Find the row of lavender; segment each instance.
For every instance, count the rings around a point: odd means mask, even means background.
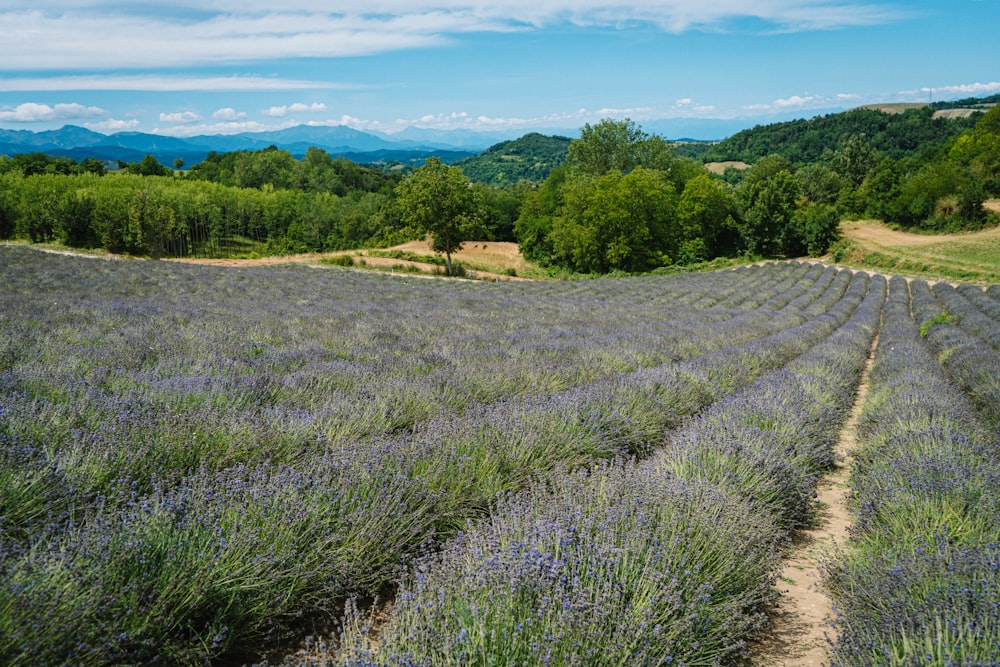
[[[948,284],[939,283],[931,287],[924,281],[914,281],[911,286],[913,315],[928,346],[949,376],[971,397],[977,409],[993,426],[1000,428],[1000,341],[1000,320],[995,320],[967,299],[974,293],[967,288],[960,293]],[[985,308],[996,301],[990,299]]]
[[[870,393],[859,420],[860,447],[850,482],[857,516],[850,550],[837,562],[829,564],[826,579],[837,601],[839,637],[832,654],[834,665],[941,666],[1000,665],[1000,455],[995,406],[982,402],[990,390],[989,376],[976,370],[976,363],[987,364],[993,349],[983,345],[946,317],[925,283],[913,282],[912,296],[904,279],[893,278],[870,382]],[[955,293],[939,287],[934,289],[956,313]],[[962,310],[962,321],[970,322],[969,311]]]
[[[738,280],[717,280],[683,294],[646,287],[630,294],[620,285],[550,300],[535,291],[490,293],[486,299],[468,290],[387,289],[353,281],[331,297],[322,281],[301,285],[252,284],[265,274],[227,274],[227,282],[202,272],[156,272],[166,285],[151,285],[140,297],[96,294],[83,299],[69,292],[61,301],[41,299],[11,304],[5,354],[28,360],[7,383],[36,399],[35,412],[44,412],[45,435],[51,435],[51,421],[63,425],[77,420],[76,412],[93,413],[86,437],[100,440],[99,427],[113,423],[112,441],[119,441],[138,428],[137,442],[155,441],[161,430],[172,431],[185,424],[191,441],[182,454],[196,460],[210,447],[205,432],[240,432],[247,444],[281,457],[286,446],[300,447],[318,431],[325,442],[348,443],[364,437],[412,427],[416,423],[441,414],[462,412],[466,406],[527,394],[545,394],[769,334],[767,299],[808,276],[811,270],[803,266],[749,279],[747,289],[723,306],[695,312],[683,299],[711,305],[714,291],[732,295]],[[99,288],[102,277],[64,276],[65,282],[82,291]],[[36,277],[24,291],[47,294],[34,271],[11,265],[10,274]],[[150,280],[149,276],[105,271],[114,285]],[[293,272],[282,274],[284,281],[305,281]],[[711,325],[742,315],[727,328]],[[79,437],[79,430],[62,433],[64,441]],[[748,314],[727,304],[757,308]],[[81,442],[77,448],[94,450],[94,442]],[[178,280],[189,290],[174,294]]]
[[[21,437],[79,459],[77,484],[101,487],[108,469],[118,476],[149,478],[204,465],[214,468],[264,458],[273,463],[293,462],[303,453],[330,446],[354,446],[357,441],[409,429],[436,416],[460,414],[467,406],[529,393],[542,395],[699,352],[728,344],[733,336],[760,337],[771,324],[765,311],[753,311],[754,323],[742,311],[723,308],[693,315],[649,289],[648,319],[657,322],[665,334],[650,328],[622,290],[597,290],[580,298],[545,299],[541,296],[480,295],[397,287],[397,281],[384,282],[374,294],[372,283],[337,285],[334,298],[322,299],[330,284],[281,285],[263,275],[156,272],[167,286],[152,285],[137,297],[131,287],[120,294],[90,294],[108,283],[115,287],[151,278],[146,274],[107,271],[61,276],[52,292],[40,287],[38,266],[10,265],[9,276],[26,276],[28,299],[11,298],[6,312],[4,356],[14,360],[2,380],[12,399],[6,408]],[[781,287],[810,271],[798,266],[784,275],[771,275]],[[725,294],[736,282],[683,293],[708,300],[714,287]],[[711,333],[714,324],[736,316],[738,330]],[[479,306],[455,310],[447,300],[465,297]],[[178,295],[170,288],[180,279],[189,290]],[[291,274],[281,277],[302,282],[307,276]],[[582,320],[589,313],[596,317],[586,327]],[[620,325],[612,334],[608,319]]]
[[[0,659],[7,664],[99,664],[152,661],[185,665],[280,641],[289,628],[336,613],[347,594],[372,595],[397,578],[401,563],[450,537],[497,495],[563,476],[562,470],[624,455],[644,455],[662,444],[678,420],[803,352],[852,311],[860,299],[848,273],[806,265],[783,265],[701,276],[562,284],[495,285],[408,280],[308,268],[240,270],[51,257],[20,248],[1,248],[0,358]]]
[[[844,299],[804,326],[781,335],[807,341],[800,354],[710,407],[669,436],[650,458],[638,462],[618,460],[585,472],[554,476],[521,492],[504,496],[488,518],[472,523],[468,531],[416,565],[403,582],[389,619],[373,642],[370,625],[358,614],[348,615],[337,658],[319,647],[313,655],[286,664],[409,665],[528,664],[591,665],[718,664],[737,660],[762,627],[788,533],[805,519],[818,477],[832,463],[833,446],[850,404],[876,331],[885,294],[885,280],[858,274],[852,278]]]

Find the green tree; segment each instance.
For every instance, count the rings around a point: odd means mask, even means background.
[[[766,255],[778,254],[784,250],[784,237],[790,225],[799,193],[798,183],[793,175],[787,170],[783,169],[766,178],[760,178],[761,174],[754,174],[755,166],[747,176],[740,191],[740,198],[743,205],[741,231],[746,248],[751,252]]]
[[[737,215],[737,203],[733,197],[705,172],[688,181],[679,199],[677,210],[678,222],[682,229],[684,237],[688,244],[683,255],[677,257],[678,263],[687,263],[708,259],[713,256],[730,253],[736,251],[737,233],[735,219]],[[700,247],[690,242],[694,239],[701,239],[700,253],[695,252]]]
[[[509,188],[490,187],[481,183],[474,183],[472,187],[478,218],[485,233],[485,240],[496,241],[514,241],[514,224],[519,215],[521,204],[520,198]]]
[[[311,192],[327,192],[342,196],[347,195],[347,189],[336,168],[333,158],[324,150],[314,147],[309,147],[305,156],[299,163],[297,167],[294,182],[295,186],[303,190]]]
[[[153,155],[147,154],[141,162],[128,164],[128,172],[134,174],[145,176],[167,176],[172,175],[171,170],[157,161]]]
[[[881,160],[868,174],[856,192],[857,208],[862,208],[867,215],[885,221],[899,221],[899,196],[901,175],[896,162],[886,157]],[[859,212],[852,210],[848,213],[854,213]]]
[[[809,200],[817,203],[828,204],[835,204],[845,184],[844,179],[835,171],[829,167],[821,164],[811,164],[797,170],[795,174],[799,184],[801,194]]]
[[[1000,105],[996,105],[984,115],[973,130],[965,133],[957,139],[950,152],[950,157],[961,165],[968,166],[972,176],[982,183],[982,189],[989,195],[1000,195]]]
[[[607,118],[594,125],[586,124],[581,131],[581,136],[570,143],[568,150],[568,161],[584,173],[594,176],[600,176],[616,170],[626,175],[637,166],[669,171],[674,157],[672,148],[663,138],[645,133],[630,119],[619,121]]]
[[[908,174],[900,180],[897,212],[898,217],[895,221],[905,226],[912,227],[940,228],[944,221],[943,217],[936,215],[939,202],[944,198],[956,193],[960,179],[959,171],[952,162],[943,161],[927,164],[914,173]]]
[[[75,189],[67,192],[64,196],[62,221],[61,221],[63,241],[67,245],[71,247],[93,248],[98,246],[100,241],[91,226],[93,202],[86,189]]]
[[[980,226],[985,222],[987,215],[983,205],[987,197],[987,193],[983,182],[970,174],[964,179],[959,187],[957,197],[958,215],[960,220],[973,227]]]
[[[784,236],[784,252],[789,255],[807,254],[814,257],[822,256],[839,237],[839,214],[833,205],[807,201],[793,212],[790,225]]]
[[[745,172],[741,184],[745,187],[754,185],[771,179],[781,172],[795,173],[795,169],[790,160],[782,155],[776,154],[772,154],[762,158],[749,169]]]
[[[448,274],[453,275],[451,255],[460,249],[470,233],[477,229],[478,223],[473,189],[460,168],[443,164],[440,158],[428,158],[424,165],[416,169],[395,188],[397,203],[402,221],[432,236],[432,251],[445,254]]]
[[[643,271],[669,263],[686,240],[676,218],[677,197],[667,174],[658,170],[637,167],[625,176],[615,169],[600,177],[572,179],[567,185],[564,205],[554,221],[551,236],[555,255],[562,263],[584,272],[605,272],[613,270]]]
[[[19,171],[0,171],[0,238],[7,239],[14,236],[20,208],[20,192],[24,179]],[[0,166],[5,162],[0,158]]]
[[[239,187],[259,189],[269,184],[275,188],[287,188],[291,185],[298,163],[288,150],[281,150],[273,145],[261,151],[238,153],[233,168],[235,181],[235,185]]]
[[[553,255],[553,247],[550,237],[554,219],[563,202],[563,187],[569,176],[570,169],[566,164],[552,170],[549,176],[541,186],[525,195],[519,214],[514,226],[515,236],[524,257],[530,260],[544,264],[550,263]]]
[[[29,239],[33,242],[48,242],[54,240],[62,218],[62,209],[68,182],[65,176],[50,174],[37,174],[23,179],[20,190],[19,214],[17,219],[16,236]]]
[[[883,156],[874,149],[863,134],[845,137],[833,155],[832,162],[833,169],[842,176],[854,187],[860,186],[866,176],[880,161]]]

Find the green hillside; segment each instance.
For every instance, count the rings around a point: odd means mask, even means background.
[[[755,127],[740,132],[711,147],[701,158],[706,162],[741,161],[753,164],[767,155],[780,154],[793,163],[806,164],[820,161],[825,151],[836,149],[843,137],[863,135],[871,147],[894,159],[920,155],[933,151],[947,141],[974,127],[983,114],[978,111],[967,117],[951,119],[935,115],[936,106],[926,105],[896,113],[867,108],[860,108],[846,112]]]
[[[524,180],[536,182],[544,181],[552,170],[565,162],[570,138],[559,136],[547,136],[537,133],[530,133],[520,138],[496,144],[479,155],[463,159],[456,163],[472,181],[498,186],[505,186]]]

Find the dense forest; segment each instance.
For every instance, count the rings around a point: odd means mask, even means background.
[[[492,147],[478,157],[444,169],[439,159],[418,167],[392,170],[361,165],[311,147],[301,159],[280,148],[212,154],[185,172],[162,165],[151,156],[108,173],[100,160],[54,157],[38,153],[0,156],[0,236],[153,257],[182,256],[239,257],[386,246],[449,230],[448,249],[459,248],[463,239],[518,241],[526,257],[545,266],[582,273],[639,272],[743,253],[759,256],[822,254],[836,241],[840,219],[872,217],[907,228],[954,230],[979,228],[999,221],[982,204],[1000,193],[1000,108],[981,101],[965,102],[978,110],[963,118],[935,117],[936,106],[893,114],[867,109],[751,129],[714,145],[683,146],[646,133],[633,122],[608,119],[584,127],[578,139],[533,134]],[[459,206],[444,223],[413,213],[412,180],[438,173],[445,183],[464,183]],[[724,158],[752,163],[747,171],[730,170],[720,176],[709,173],[703,163]]]
[[[479,155],[461,160],[456,163],[470,180],[496,186],[509,186],[524,180],[534,182],[544,181],[553,169],[565,163],[571,139],[559,136],[545,136],[538,133],[530,133],[520,138],[494,145]]]
[[[754,127],[737,133],[706,150],[702,157],[706,161],[724,161],[737,160],[752,164],[768,155],[779,154],[796,164],[809,164],[823,161],[829,151],[836,148],[843,137],[864,136],[871,148],[893,159],[908,157],[922,157],[932,154],[941,144],[974,127],[982,114],[953,119],[937,116],[933,107],[925,106],[900,113],[886,113],[875,109],[859,108],[847,112]]]

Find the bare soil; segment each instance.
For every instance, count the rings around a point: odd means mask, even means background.
[[[917,234],[893,230],[878,221],[852,221],[841,224],[841,228],[845,236],[849,239],[882,246],[913,247],[929,245],[958,239],[967,240],[990,240],[1000,238],[1000,227],[980,231],[957,234]],[[990,200],[984,205],[988,208],[1000,212],[1000,200]]]
[[[836,449],[836,464],[833,470],[819,482],[817,491],[815,524],[793,535],[793,544],[778,581],[781,596],[772,615],[773,627],[768,637],[757,646],[754,652],[753,664],[763,667],[800,667],[824,665],[829,647],[835,637],[833,604],[823,586],[820,566],[823,559],[833,553],[836,546],[846,542],[851,518],[848,508],[849,493],[848,478],[857,442],[855,436],[857,420],[868,393],[868,374],[872,364],[878,339],[873,342],[865,369],[858,387],[849,417],[842,430]]]

